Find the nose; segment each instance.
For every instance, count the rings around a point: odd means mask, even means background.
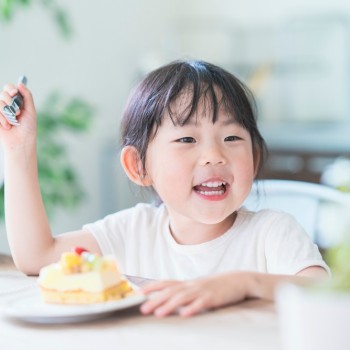
[[[200,162],[201,165],[222,165],[226,164],[227,161],[222,148],[221,146],[214,142],[212,142],[205,145],[203,145],[201,149]]]

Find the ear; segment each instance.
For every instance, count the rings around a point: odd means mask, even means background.
[[[137,150],[134,146],[127,146],[122,149],[120,158],[122,166],[129,179],[136,184],[140,186],[151,186],[151,180],[144,172],[143,165]]]

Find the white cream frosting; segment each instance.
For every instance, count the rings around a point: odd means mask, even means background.
[[[120,273],[117,268],[113,268],[109,265],[107,269],[99,269],[81,273],[66,273],[58,262],[47,266],[41,269],[38,281],[40,286],[46,289],[51,289],[59,291],[78,291],[78,290],[95,293],[103,291],[118,284],[122,278]]]

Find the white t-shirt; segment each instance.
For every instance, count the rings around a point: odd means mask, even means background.
[[[169,216],[164,204],[158,207],[148,204],[139,204],[134,207],[107,216],[103,219],[91,224],[84,225],[83,229],[87,230],[93,234],[99,245],[103,254],[113,254],[117,259],[121,271],[125,274],[154,279],[177,279],[184,280],[217,273],[237,270],[254,271],[266,273],[293,275],[310,266],[320,266],[329,271],[328,267],[322,259],[318,249],[295,219],[286,213],[270,210],[262,210],[258,212],[250,212],[243,208],[239,210],[235,221],[232,227],[220,237],[204,243],[191,245],[182,245],[177,243],[172,236],[169,227]]]

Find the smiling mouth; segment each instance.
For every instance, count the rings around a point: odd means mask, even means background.
[[[202,183],[193,187],[196,192],[202,195],[209,196],[219,196],[225,194],[227,187],[228,186],[226,182],[219,181],[212,181],[214,182],[210,182]]]

